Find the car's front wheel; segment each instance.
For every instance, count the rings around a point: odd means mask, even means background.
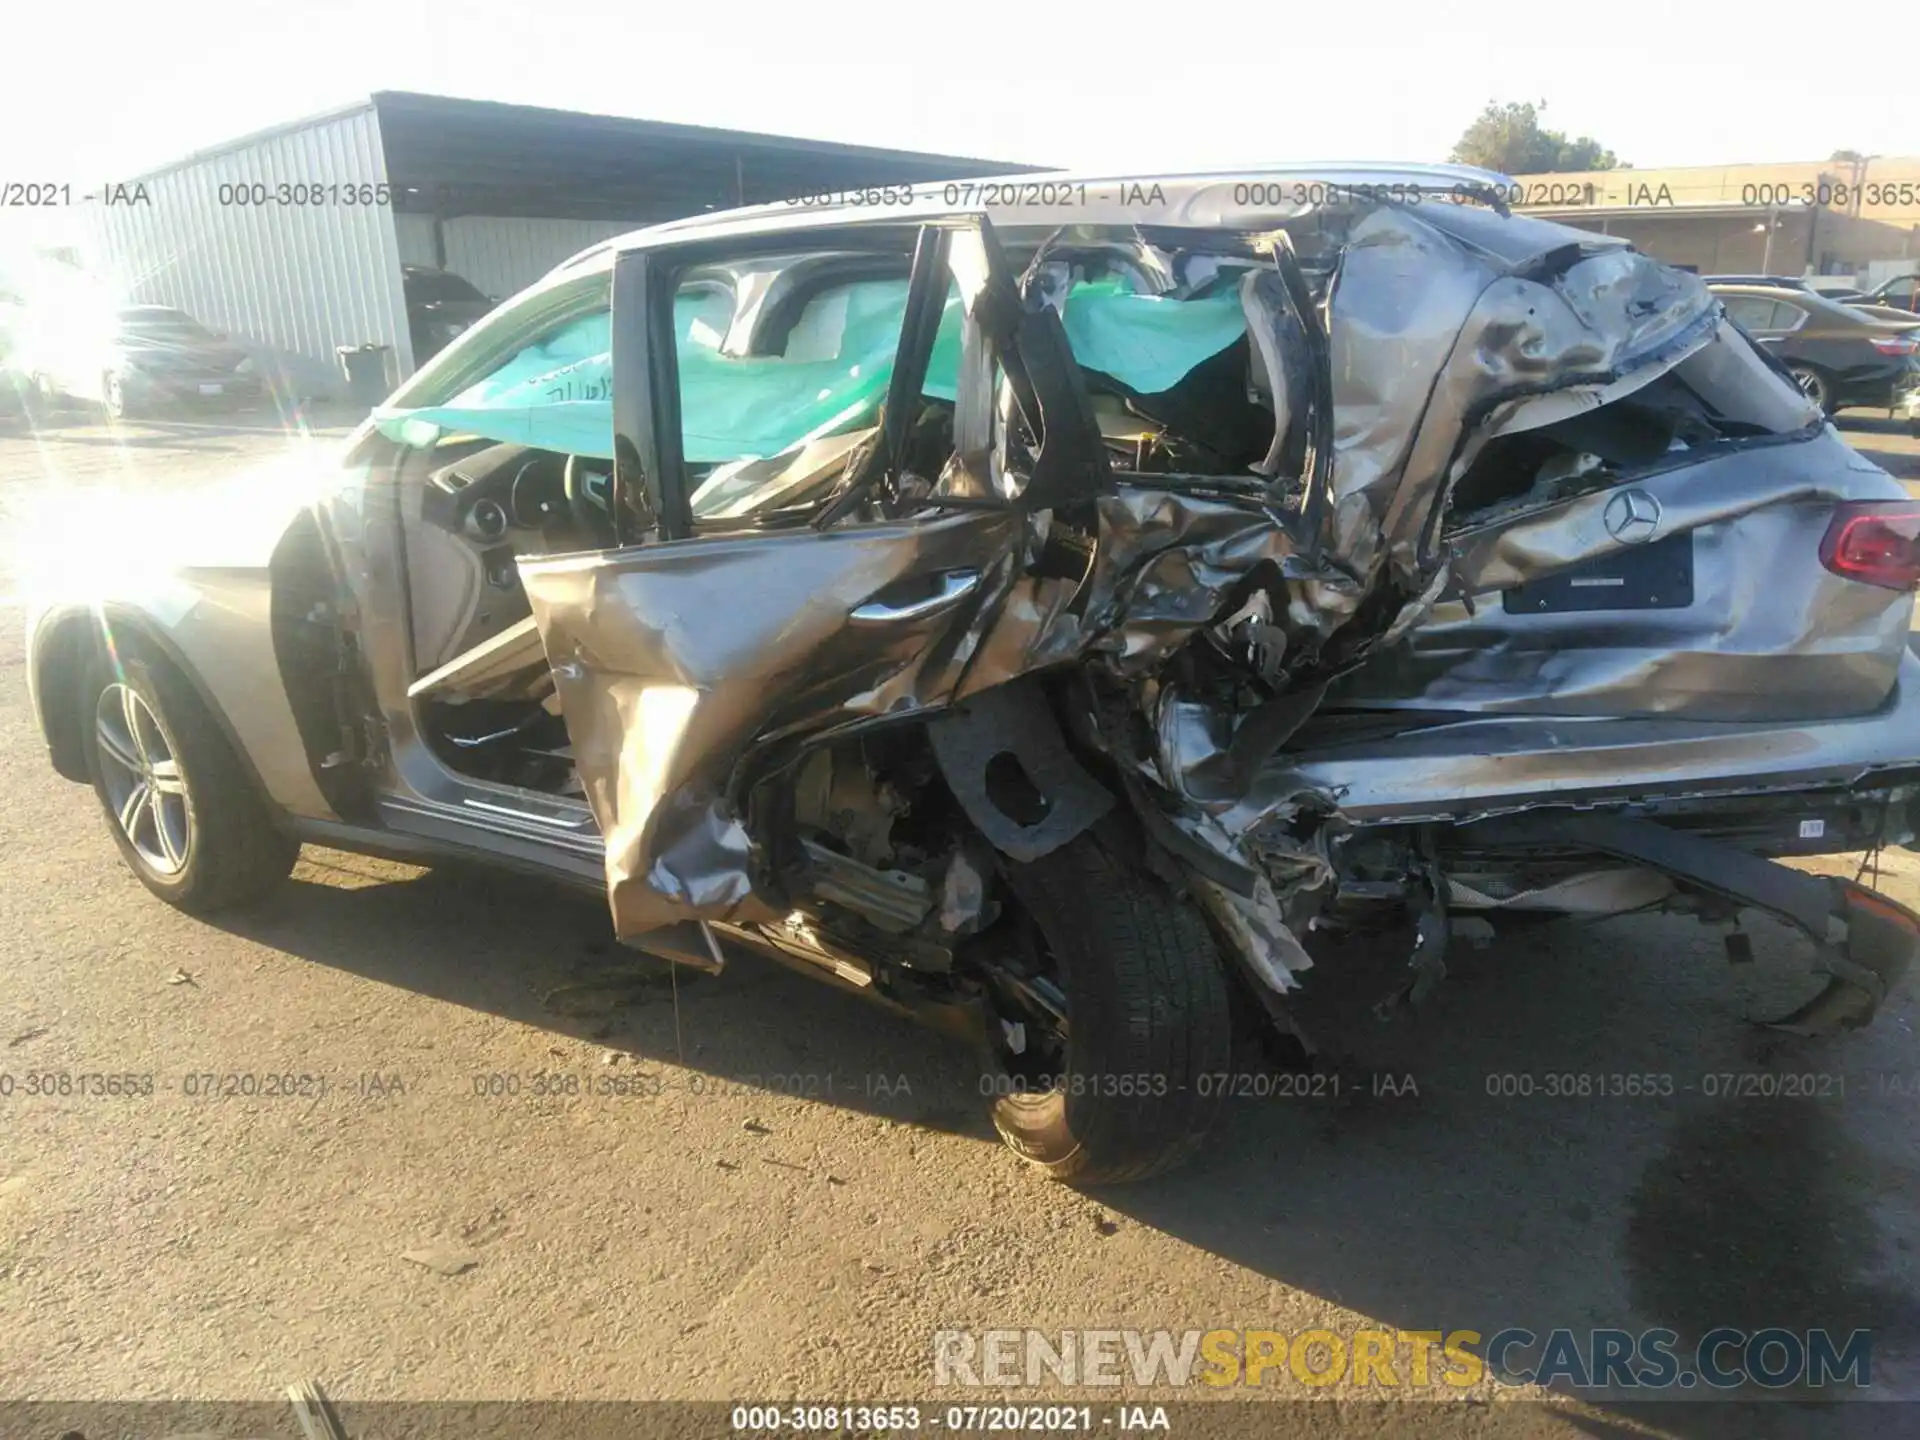
[[[1012,886],[1044,942],[1046,982],[1064,1001],[1064,1031],[1052,1046],[1022,1030],[1023,1055],[1008,1057],[992,1112],[996,1128],[1010,1148],[1057,1179],[1084,1185],[1138,1180],[1174,1167],[1199,1149],[1218,1119],[1227,1085],[1232,1046],[1232,1020],[1226,975],[1203,917],[1158,879],[1124,858],[1110,837],[1090,831],[1035,863],[1013,867]]]
[[[207,708],[179,673],[128,637],[116,637],[117,659],[103,651],[89,667],[80,713],[86,723],[89,772],[112,834],[129,866],[152,893],[185,911],[206,913],[252,899],[285,878],[298,854],[298,844],[275,828],[266,806]]]

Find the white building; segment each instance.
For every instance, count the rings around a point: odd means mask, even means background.
[[[592,242],[636,227],[707,211],[844,188],[1024,170],[1027,166],[397,92],[380,92],[357,104],[232,141],[99,192],[80,210],[86,267],[105,277],[123,303],[169,304],[246,343],[298,395],[333,394],[343,387],[335,348],[369,343],[390,348],[389,375],[395,383],[415,368],[402,283],[403,264],[448,269],[501,299]]]

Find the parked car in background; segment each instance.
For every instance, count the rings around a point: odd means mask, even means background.
[[[1893,309],[1920,317],[1920,273],[1911,273],[1891,278],[1872,290],[1865,293],[1857,303]]]
[[[1818,275],[1796,276],[1756,274],[1721,274],[1701,277],[1709,286],[1744,285],[1791,289],[1849,303],[1863,299],[1863,294],[1846,276],[1822,276]]]
[[[1845,303],[1854,303],[1864,298],[1863,293],[1848,276],[1808,276],[1804,282],[1804,288],[1825,298]]]
[[[415,367],[422,365],[493,308],[498,302],[457,274],[432,267],[408,265],[402,267],[402,282]]]
[[[1711,287],[1725,285],[1758,286],[1788,289],[1810,292],[1814,289],[1807,280],[1801,277],[1778,275],[1753,274],[1702,275],[1701,280]]]
[[[1906,395],[1920,385],[1920,315],[1905,323],[1887,320],[1812,293],[1778,285],[1733,285],[1714,283],[1709,286],[1720,297],[1730,318],[1781,361],[1807,395],[1829,414],[1848,405],[1893,410],[1903,407]]]
[[[247,349],[176,308],[156,305],[125,306],[112,310],[97,325],[64,313],[36,315],[30,302],[21,346],[31,400],[46,407],[65,399],[100,405],[114,418],[179,409],[192,405],[234,405],[259,401],[266,388]]]

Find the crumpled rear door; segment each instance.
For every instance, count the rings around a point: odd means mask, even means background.
[[[606,841],[609,895],[617,932],[624,938],[673,922],[774,920],[780,909],[763,891],[747,811],[746,762],[775,768],[798,740],[947,704],[964,678],[979,683],[983,627],[1008,601],[1024,518],[1010,509],[973,508],[887,522],[832,519],[760,530],[732,520],[724,533],[702,534],[678,497],[692,538],[658,539],[608,551],[522,561],[521,574],[554,675],[579,774]],[[948,250],[958,230],[927,228],[915,252],[900,349],[877,446],[902,455],[948,288],[955,280]],[[675,506],[674,486],[656,468],[646,479],[663,516]],[[963,390],[955,442],[965,448],[969,395]],[[981,222],[969,222],[972,259],[981,258]],[[617,315],[614,368],[617,389],[624,364]]]
[[[623,938],[679,919],[742,920],[775,918],[754,894],[752,844],[739,798],[730,791],[736,765],[757,737],[804,733],[941,704],[951,687],[951,636],[976,612],[983,572],[1010,547],[1013,525],[1000,513],[972,513],[924,522],[722,536],[524,563],[521,572],[553,670],[579,773],[606,841],[608,884],[616,928]]]

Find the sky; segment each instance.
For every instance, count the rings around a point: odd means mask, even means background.
[[[824,7],[742,0],[649,13],[646,6],[572,0],[281,0],[100,0],[14,6],[0,98],[0,178],[97,186],[251,131],[349,103],[376,89],[401,89],[1121,173],[1291,160],[1440,160],[1487,100],[1546,100],[1549,126],[1595,137],[1637,167],[1824,158],[1840,147],[1881,154],[1920,153],[1920,104],[1901,64],[1797,63],[1774,47],[1784,71],[1761,81],[1726,49],[1757,18],[1751,6],[1623,3],[1458,7],[1390,0],[1289,12],[1281,6],[1057,5],[982,0],[951,6],[903,0]]]

